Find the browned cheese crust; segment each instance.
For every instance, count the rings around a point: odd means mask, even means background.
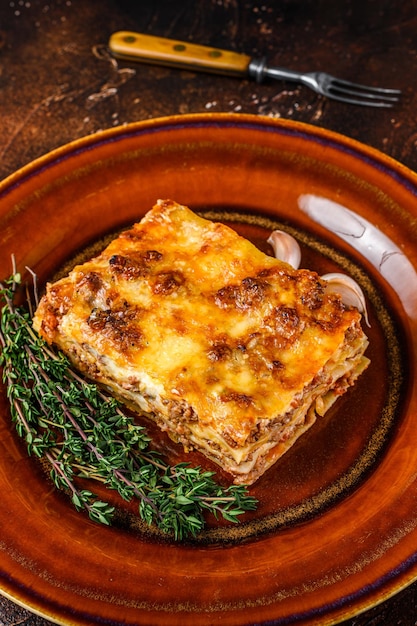
[[[206,220],[172,201],[159,201],[141,222],[120,235],[97,257],[75,268],[68,276],[48,286],[34,318],[34,326],[47,341],[63,350],[80,370],[90,378],[107,386],[127,403],[148,414],[187,450],[195,448],[229,472],[236,483],[252,483],[286,451],[295,441],[356,379],[369,363],[363,355],[368,343],[360,324],[361,317],[357,309],[345,307],[338,295],[325,293],[324,282],[312,271],[298,270],[263,253],[227,226]]]

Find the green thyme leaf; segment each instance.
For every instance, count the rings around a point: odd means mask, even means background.
[[[18,306],[14,303],[21,276],[15,271],[9,279],[0,284],[0,300],[3,304],[0,319],[0,364],[3,369],[3,381],[6,385],[11,414],[17,433],[26,443],[28,454],[45,459],[50,464],[50,476],[56,487],[69,493],[72,503],[77,510],[84,510],[93,521],[107,525],[111,524],[115,511],[114,507],[98,498],[94,492],[77,486],[81,477],[96,481],[117,492],[124,501],[138,501],[138,514],[148,525],[155,524],[164,532],[171,534],[178,540],[198,534],[205,527],[205,512],[235,523],[244,512],[256,509],[257,501],[248,494],[245,486],[222,487],[215,481],[214,474],[185,463],[169,466],[160,455],[149,448],[150,439],[143,427],[135,423],[132,417],[124,413],[121,405],[96,385],[86,381],[72,368],[66,356],[47,345],[32,329],[31,312],[34,308],[33,296],[27,291],[27,306]]]

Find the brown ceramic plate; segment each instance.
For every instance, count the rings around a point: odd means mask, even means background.
[[[297,236],[303,248],[303,265],[324,272],[337,270],[351,273],[361,284],[368,299],[371,366],[352,389],[251,489],[261,504],[238,525],[210,523],[198,540],[177,544],[141,527],[134,516],[122,525],[100,527],[74,511],[66,497],[52,488],[40,466],[27,455],[11,424],[4,389],[0,399],[0,591],[26,607],[61,624],[162,625],[336,623],[383,600],[417,578],[417,447],[415,443],[417,401],[415,375],[417,334],[417,176],[377,151],[325,130],[282,120],[236,115],[197,115],[154,120],[117,128],[72,143],[23,168],[0,185],[0,251],[2,279],[10,273],[10,256],[14,252],[20,271],[30,265],[43,283],[78,253],[107,234],[139,219],[158,198],[171,198],[228,223],[266,250],[268,232],[279,225]],[[171,459],[183,458],[171,445],[168,452]]]

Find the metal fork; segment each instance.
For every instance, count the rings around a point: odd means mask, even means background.
[[[401,92],[395,89],[386,89],[362,85],[339,79],[322,72],[303,73],[281,68],[268,68],[265,59],[256,60],[247,55],[211,47],[128,31],[121,31],[113,34],[109,41],[109,47],[114,56],[118,58],[200,71],[243,77],[250,77],[261,83],[267,77],[294,82],[305,85],[325,97],[351,104],[378,107],[392,107],[399,99]]]
[[[389,108],[399,101],[401,91],[396,89],[383,88],[368,86],[340,79],[323,72],[319,72],[303,73],[282,68],[266,67],[266,59],[254,60],[249,63],[248,71],[250,77],[254,78],[257,82],[262,82],[266,77],[303,84],[319,94],[331,99],[351,104],[383,108]]]

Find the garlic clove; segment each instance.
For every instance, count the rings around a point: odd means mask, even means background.
[[[289,264],[296,269],[299,267],[301,259],[301,251],[298,243],[294,237],[283,231],[279,230],[273,230],[267,241],[272,247],[276,258]]]
[[[355,280],[345,274],[339,273],[329,273],[320,277],[327,282],[326,289],[326,293],[335,293],[340,295],[344,304],[348,306],[356,307],[363,316],[368,327],[370,327],[367,311],[365,297],[361,288]]]
[[[367,311],[365,297],[361,288],[356,281],[347,275],[340,273],[329,273],[320,277],[327,282],[326,292],[339,294],[343,303],[347,306],[353,306],[362,314],[368,327],[370,327]],[[296,239],[284,231],[278,230],[273,230],[267,240],[273,249],[275,257],[280,260],[289,264],[296,269],[299,268],[301,260],[301,249]]]

